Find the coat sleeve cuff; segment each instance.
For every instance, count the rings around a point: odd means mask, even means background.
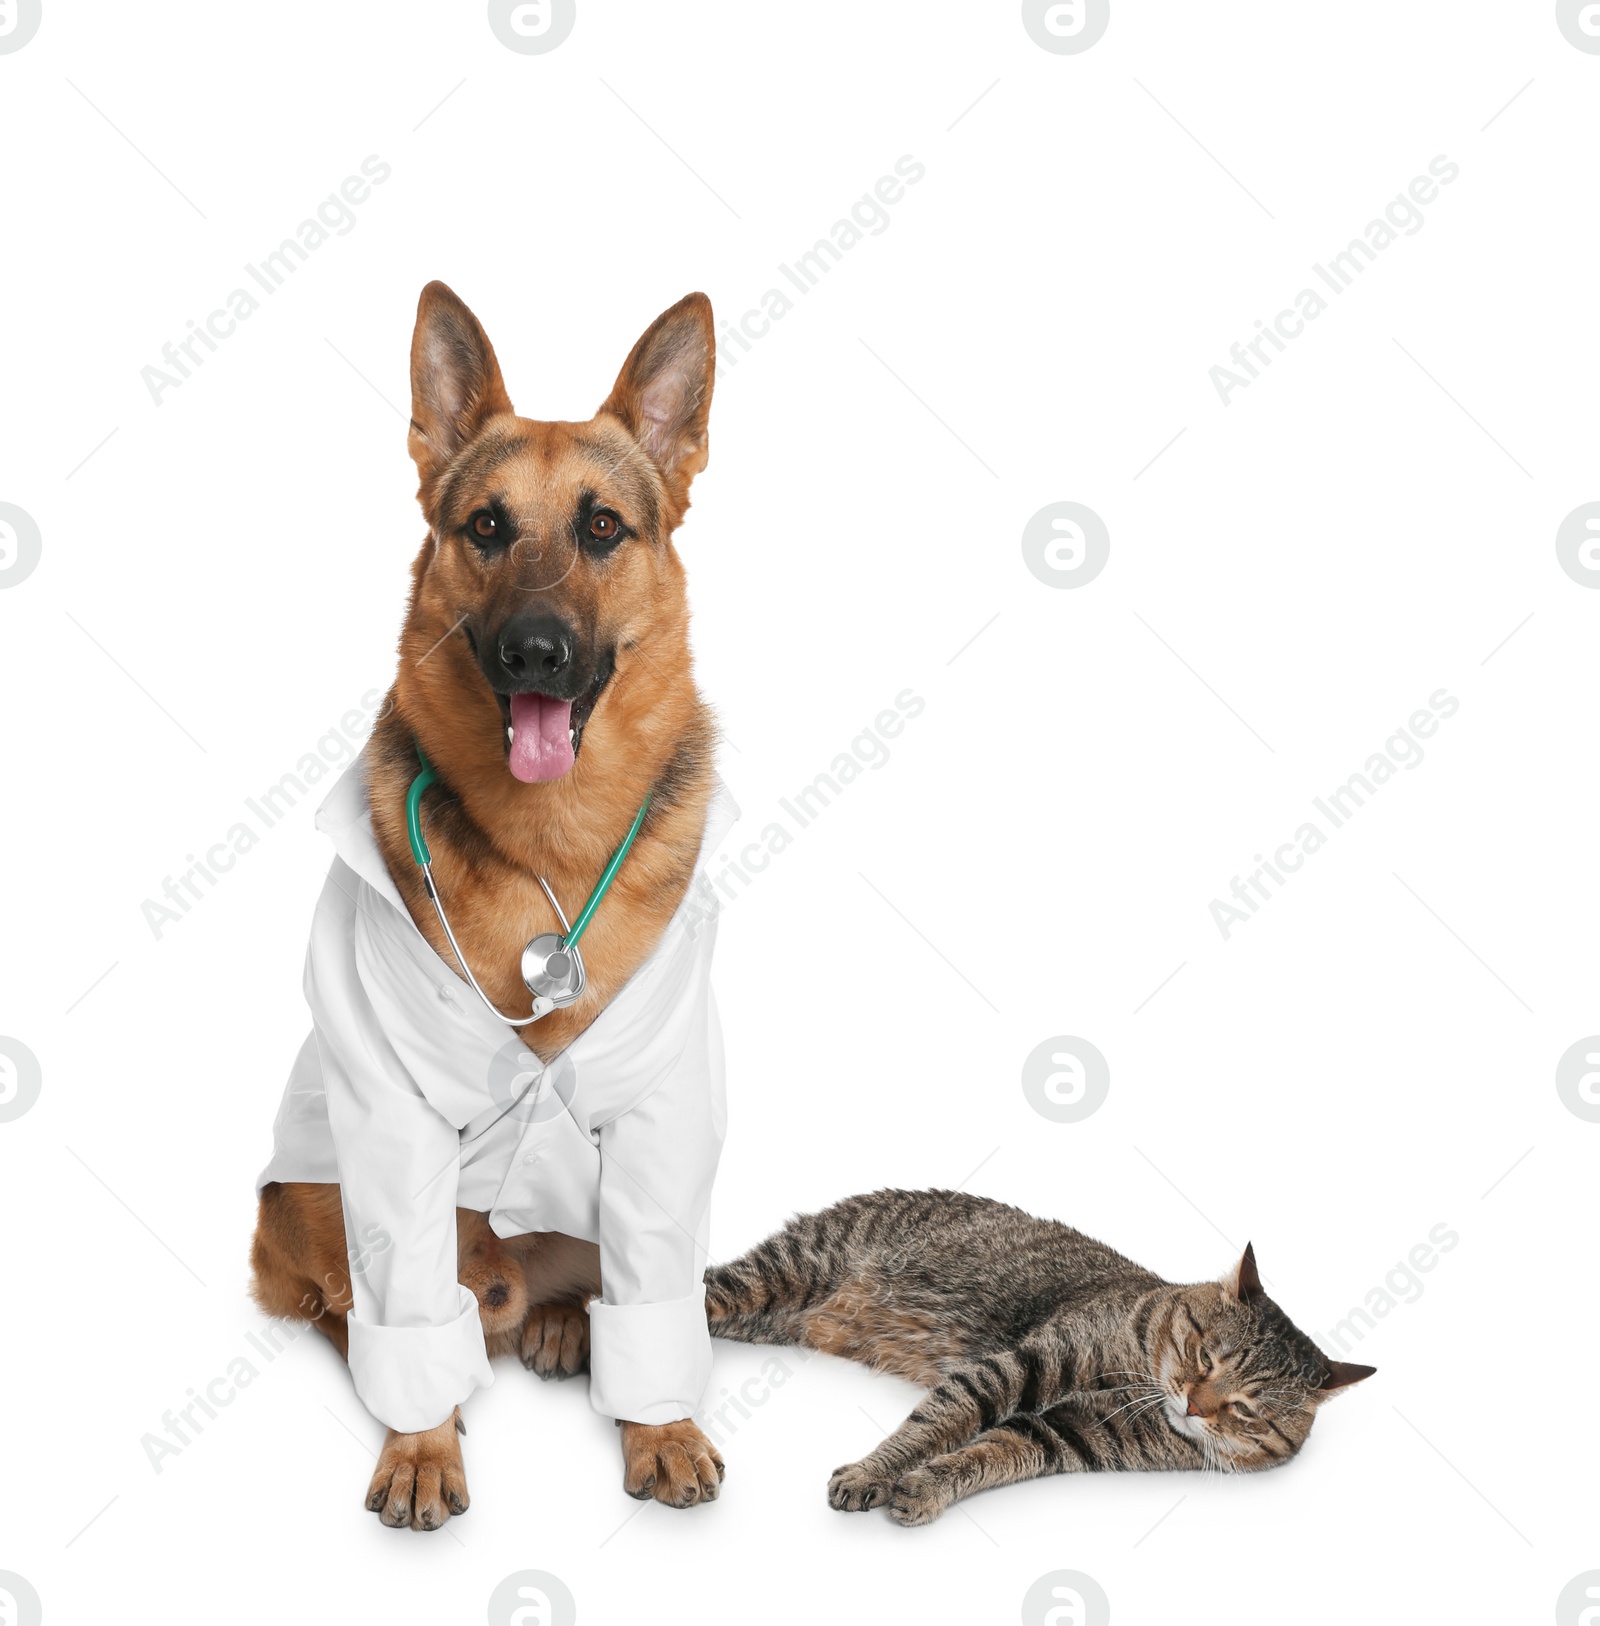
[[[596,1411],[609,1418],[656,1426],[690,1417],[701,1402],[711,1374],[712,1355],[706,1317],[704,1285],[683,1299],[633,1305],[611,1305],[597,1299],[589,1304],[591,1339],[591,1402]]]
[[[376,1419],[402,1433],[424,1432],[440,1425],[475,1389],[492,1383],[477,1301],[468,1289],[458,1284],[460,1312],[455,1320],[440,1326],[390,1327],[364,1322],[352,1314],[348,1322],[350,1370],[358,1396]]]

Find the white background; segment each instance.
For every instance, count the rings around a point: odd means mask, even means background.
[[[1549,1618],[1562,1585],[1596,1564],[1593,1177],[1599,1132],[1557,1099],[1556,1060],[1600,1024],[1596,998],[1593,702],[1600,600],[1557,567],[1555,529],[1595,488],[1594,177],[1599,60],[1564,40],[1548,4],[1127,4],[1083,55],[1039,49],[1011,5],[674,6],[582,0],[572,36],[547,56],[502,47],[478,5],[150,7],[46,2],[38,37],[1,61],[0,496],[38,521],[43,561],[0,600],[6,896],[0,1029],[37,1053],[43,1094],[0,1134],[4,1293],[0,1563],[38,1588],[48,1620],[481,1619],[495,1584],[525,1567],[561,1576],[585,1621],[943,1619],[1009,1623],[1046,1570],[1092,1574],[1120,1623]],[[780,287],[796,305],[717,385],[710,458],[679,540],[691,577],[699,677],[726,730],[722,769],[746,815],[732,857],[908,687],[926,710],[725,912],[718,954],[732,1115],[714,1212],[713,1253],[731,1257],[798,1210],[881,1185],[957,1185],[1072,1222],[1177,1280],[1214,1275],[1252,1238],[1273,1292],[1305,1329],[1323,1335],[1441,1223],[1460,1241],[1347,1355],[1381,1371],[1328,1410],[1299,1461],[1268,1476],[1052,1479],[983,1496],[918,1532],[826,1507],[828,1471],[868,1450],[915,1401],[911,1387],[818,1356],[724,1430],[725,1494],[687,1515],[625,1499],[614,1429],[588,1410],[585,1383],[543,1386],[513,1362],[467,1407],[471,1513],[428,1538],[385,1530],[360,1505],[381,1433],[320,1340],[293,1345],[157,1475],[140,1442],[266,1325],[245,1297],[253,1180],[306,1015],[298,987],[307,923],[328,859],[307,799],[158,941],[140,909],[390,673],[410,562],[423,534],[404,446],[408,342],[418,290],[442,277],[479,313],[526,416],[586,417],[644,325],[694,287],[734,318]],[[373,153],[394,171],[335,238],[157,407],[139,376]],[[1461,176],[1260,378],[1221,404],[1207,371],[1280,309],[1440,153]],[[1443,687],[1460,710],[1230,941],[1207,910]],[[1022,1060],[1052,1035],[1083,1035],[1110,1061],[1110,1099],[1083,1123],[1047,1122],[1022,1096]],[[1093,507],[1112,536],[1105,572],[1076,591],[1041,585],[1020,550],[1027,518],[1062,499]],[[779,275],[907,153],[927,174],[804,299]],[[719,1345],[713,1391],[756,1378],[771,1352]]]

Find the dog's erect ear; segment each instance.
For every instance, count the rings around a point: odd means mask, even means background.
[[[425,485],[435,478],[492,414],[512,412],[492,345],[472,312],[445,284],[434,280],[421,291],[411,351],[412,419],[407,445]]]
[[[715,342],[711,304],[703,293],[691,293],[657,318],[634,346],[601,410],[616,416],[666,477],[670,493],[681,504],[686,500],[689,482],[706,464],[708,456],[708,424],[715,360]]]

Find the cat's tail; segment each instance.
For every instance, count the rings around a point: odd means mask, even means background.
[[[731,1262],[709,1267],[705,1274],[707,1318],[712,1335],[720,1338],[761,1344],[795,1344],[803,1341],[802,1312],[823,1287],[813,1256],[795,1247],[788,1227]]]
[[[902,1239],[915,1232],[927,1202],[949,1194],[885,1191],[843,1200],[820,1212],[793,1216],[782,1229],[732,1262],[708,1268],[705,1275],[708,1320],[713,1336],[752,1343],[809,1344],[808,1324],[815,1312],[846,1283],[868,1268],[885,1236]]]

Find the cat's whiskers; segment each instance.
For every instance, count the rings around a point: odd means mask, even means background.
[[[1204,1432],[1197,1436],[1202,1452],[1202,1472],[1219,1473],[1223,1471],[1218,1448],[1208,1432]]]
[[[1108,1422],[1113,1418],[1135,1407],[1146,1409],[1155,1404],[1163,1402],[1168,1398],[1164,1389],[1145,1387],[1130,1400],[1109,1413],[1104,1420]]]
[[[1150,1412],[1164,1408],[1169,1397],[1164,1393],[1141,1398],[1136,1402],[1138,1409],[1131,1411],[1127,1419],[1127,1424],[1132,1424]]]

